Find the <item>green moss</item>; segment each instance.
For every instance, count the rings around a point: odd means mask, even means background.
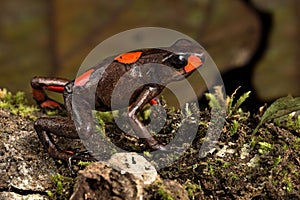
[[[300,115],[297,116],[296,124],[296,128],[299,129],[300,129]]]
[[[151,193],[152,193],[151,198],[152,199],[171,200],[175,199],[173,198],[171,192],[166,188],[165,187],[162,181],[158,180],[149,186],[145,187],[145,190]]]
[[[289,148],[288,144],[285,143],[282,148],[284,151],[285,149],[285,151],[289,149]]]
[[[216,96],[210,93],[206,93],[205,95],[206,97],[209,101],[209,106],[212,108],[219,108],[220,110],[221,106],[220,103]]]
[[[159,198],[162,200],[174,200],[174,199],[168,191],[167,190],[166,191],[164,187],[160,187],[157,192],[158,192]]]
[[[299,150],[300,148],[300,137],[298,138],[296,138],[295,141],[292,142],[292,148],[296,149],[294,150]]]
[[[282,159],[280,155],[276,158],[275,157],[274,164],[276,166],[278,166],[281,162]]]
[[[231,173],[231,179],[234,180],[239,180],[240,179],[238,175],[233,173]]]
[[[254,136],[253,136],[250,141],[249,144],[250,147],[253,148],[254,148],[257,143],[257,138]]]
[[[104,122],[104,123],[108,123],[113,122],[114,118],[114,115],[118,114],[117,110],[115,113],[111,112],[98,112],[97,110],[96,114],[97,118]]]
[[[246,100],[249,96],[250,95],[250,91],[243,94],[239,97],[236,96],[236,93],[239,88],[237,88],[235,92],[230,96],[227,96],[226,101],[223,97],[224,95],[220,93],[222,92],[221,88],[215,88],[215,94],[206,94],[206,97],[209,101],[209,106],[212,108],[217,108],[217,109],[225,106],[226,108],[226,114],[227,112],[226,121],[227,125],[229,128],[229,132],[230,136],[234,135],[238,132],[239,124],[243,121],[247,120],[249,118],[250,114],[249,112],[244,112],[240,107]]]
[[[224,162],[223,167],[224,168],[229,168],[232,164],[229,162]]]
[[[235,96],[237,91],[240,87],[239,86],[231,96],[227,96],[226,102],[227,110],[227,115],[230,116],[237,114],[238,114],[242,113],[242,109],[241,111],[240,107],[246,100],[249,96],[251,92],[249,91],[245,93],[242,95],[237,99],[235,104],[233,104],[234,100],[238,97]]]
[[[32,114],[36,111],[38,111],[38,109],[36,106],[32,106],[28,105],[28,103],[23,92],[17,92],[16,94],[12,94],[12,93],[8,91],[4,88],[5,89],[0,89],[0,108],[4,108],[10,110],[11,113],[15,115],[20,115],[21,117],[25,117],[31,119],[31,120],[35,120],[37,118]]]
[[[79,166],[81,166],[85,167],[91,164],[92,163],[94,162],[86,161],[81,161],[81,159],[78,163]]]
[[[152,156],[149,150],[145,151],[143,151],[143,155],[147,157],[151,158]]]
[[[230,131],[230,136],[232,136],[237,133],[238,127],[238,121],[237,120],[233,120],[232,123],[232,125]]]
[[[51,180],[55,186],[55,188],[51,191],[47,191],[48,196],[54,199],[67,199],[69,195],[68,193],[73,185],[74,185],[74,179],[60,175],[58,172],[57,174],[53,175],[51,175]]]
[[[272,148],[272,144],[265,142],[258,142],[259,146],[260,144],[258,151],[260,154],[264,154],[270,152],[270,151]]]
[[[283,127],[287,129],[296,131],[300,130],[300,115],[297,115],[296,112],[293,112],[291,113],[275,119],[273,120],[276,126]]]
[[[291,192],[293,189],[293,185],[291,181],[288,181],[286,187],[287,192]]]
[[[195,194],[201,191],[202,190],[201,187],[200,183],[198,182],[199,184],[192,183],[189,181],[188,181],[183,185],[185,189],[188,193],[188,195],[190,199],[195,199]]]
[[[214,166],[210,165],[208,167],[209,172],[213,177],[214,174],[214,170],[215,172]]]

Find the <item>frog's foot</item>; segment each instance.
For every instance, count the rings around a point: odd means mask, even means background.
[[[74,172],[72,168],[72,161],[74,160],[79,161],[83,161],[92,162],[97,160],[92,156],[90,151],[86,150],[82,151],[80,151],[77,149],[76,149],[71,152],[74,153],[70,156],[69,156],[67,161],[69,169],[73,175],[74,173]]]
[[[155,151],[158,150],[163,151],[167,151],[167,148],[163,145],[158,143],[156,144],[155,144],[150,147],[152,151],[153,150]]]
[[[158,150],[163,151],[167,151],[166,147],[162,144],[161,144],[152,137],[148,138],[145,138],[145,142],[146,141],[149,148],[154,151]]]
[[[171,146],[168,147],[164,145],[157,143],[157,144],[152,146],[151,149],[151,150],[156,151],[154,150],[159,150],[165,152],[182,152],[186,150],[186,148],[185,147],[181,147]]]

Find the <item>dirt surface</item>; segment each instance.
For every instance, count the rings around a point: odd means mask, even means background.
[[[33,128],[33,121],[13,114],[8,110],[4,109],[0,109],[0,190],[0,199],[20,199],[21,197],[25,198],[40,199],[48,199],[49,197],[47,191],[55,190],[55,185],[50,177],[58,173],[67,176],[71,176],[70,170],[68,169],[67,165],[59,161],[56,161],[49,157],[42,147]],[[70,141],[63,140],[66,144],[70,144]],[[71,191],[65,191],[67,195]]]
[[[200,115],[200,127],[191,147],[182,154],[178,154],[177,160],[158,171],[162,181],[171,180],[175,181],[185,189],[191,199],[300,199],[300,180],[299,176],[300,168],[300,130],[286,127],[272,123],[264,124],[255,135],[251,134],[259,121],[259,116],[253,116],[248,113],[240,113],[226,118],[225,125],[216,146],[215,151],[203,158],[199,158],[199,151],[210,120],[210,113],[207,109],[194,114]],[[11,114],[8,110],[0,109],[0,190],[0,199],[16,199],[20,197],[38,199],[66,199],[70,197],[73,191],[74,179],[76,175],[72,175],[66,164],[60,161],[51,159],[42,147],[33,128],[33,121]],[[112,122],[105,125],[106,134],[114,144],[127,150],[136,150],[140,152],[146,150],[143,141],[123,134]],[[171,130],[179,128],[175,125],[180,119],[180,113],[168,110],[168,119],[162,131],[155,137],[160,141],[166,143],[172,139],[173,135]],[[168,199],[169,190],[173,190],[171,185],[160,187],[161,183],[157,183],[146,188],[145,199]],[[52,177],[58,173],[71,180],[68,184],[62,183],[63,187],[60,194],[57,194],[57,184]],[[67,140],[63,139],[58,143],[65,148],[72,148],[80,146],[78,141]],[[184,123],[194,123],[193,116],[186,116]],[[74,162],[73,168],[76,173],[83,167]],[[234,129],[233,120],[239,123]],[[172,199],[180,199],[179,195]],[[50,190],[52,195],[48,196]]]
[[[33,129],[33,122],[22,118],[16,115],[11,115],[9,110],[0,109],[0,131],[1,129],[0,138],[1,141],[0,146],[0,188],[1,192],[0,195],[0,199],[9,199],[10,195],[9,192],[21,195],[31,195],[46,196],[46,190],[51,186],[51,182],[49,178],[51,174],[56,172],[55,166],[53,161],[42,159],[47,157],[40,147],[38,139]]]
[[[287,130],[277,127],[271,123],[262,128],[255,136],[251,135],[256,122],[250,119],[239,124],[237,133],[232,136],[228,133],[231,125],[227,124],[218,143],[218,150],[214,153],[203,159],[199,159],[197,148],[201,143],[200,141],[195,141],[194,146],[179,159],[170,166],[161,170],[159,173],[164,178],[175,179],[188,187],[193,188],[193,196],[197,199],[295,199],[300,199],[300,183],[299,174],[300,170],[299,147],[300,142],[299,137],[299,130],[293,134]]]

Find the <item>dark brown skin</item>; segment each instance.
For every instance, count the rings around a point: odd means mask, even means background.
[[[95,132],[95,127],[93,127],[93,119],[91,111],[96,108],[96,110],[108,111],[111,110],[111,102],[112,94],[116,84],[124,74],[134,67],[142,67],[147,64],[159,64],[170,67],[176,70],[176,73],[169,74],[153,73],[161,79],[165,85],[171,82],[176,81],[188,76],[195,70],[203,65],[204,61],[204,50],[185,39],[181,39],[171,46],[167,48],[138,50],[120,55],[114,58],[109,58],[100,63],[72,81],[60,78],[34,77],[31,82],[33,90],[33,97],[42,109],[66,109],[69,117],[57,117],[53,118],[47,117],[40,118],[35,122],[34,126],[39,138],[43,145],[52,157],[67,161],[71,158],[81,159],[80,155],[70,151],[61,150],[53,141],[51,134],[69,138],[79,138],[74,122],[76,118],[77,128],[79,123],[80,133],[83,133],[80,138],[85,139]],[[156,102],[151,100],[155,99],[164,89],[162,85],[152,84],[146,84],[134,92],[130,99],[129,103],[124,101],[123,97],[117,95],[118,108],[128,108],[127,116],[131,119],[130,124],[135,132],[141,137],[144,137],[150,149],[155,150],[165,150],[164,146],[158,143],[152,136],[145,126],[137,119],[137,114],[147,103]],[[44,90],[53,91],[63,93],[65,106],[48,97]],[[131,85],[127,88],[123,88],[125,95],[135,81],[135,75],[129,79],[127,79],[125,85]],[[76,103],[77,107],[72,110],[72,99],[74,92],[82,97]],[[96,91],[96,94],[88,95],[87,91]],[[146,76],[141,78],[147,79]]]

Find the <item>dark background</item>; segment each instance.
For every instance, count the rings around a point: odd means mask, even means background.
[[[208,51],[222,73],[234,68],[241,66],[248,62],[257,47],[261,32],[260,22],[255,12],[248,8],[242,0],[189,0],[185,1],[177,0],[155,0],[147,1],[131,0],[121,1],[113,0],[109,1],[99,0],[2,0],[0,8],[0,88],[4,87],[14,92],[22,89],[30,96],[30,79],[35,75],[67,77],[71,79],[75,77],[78,69],[86,55],[98,44],[109,37],[122,31],[134,28],[148,26],[157,26],[177,30],[195,39]],[[254,0],[256,7],[272,13],[274,22],[271,33],[268,37],[269,43],[265,53],[255,65],[254,74],[252,78],[255,90],[262,100],[269,100],[289,94],[300,96],[300,15],[300,0]]]

